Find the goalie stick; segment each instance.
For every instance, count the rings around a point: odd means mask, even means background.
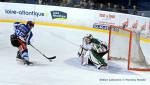
[[[84,49],[83,46],[82,48],[80,44],[80,49],[81,49],[79,53],[78,51],[78,55],[80,58],[82,54]],[[84,37],[82,40],[82,47],[84,44]]]

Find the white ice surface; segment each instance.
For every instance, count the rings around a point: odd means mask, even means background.
[[[37,26],[37,24],[33,30],[34,35],[32,40],[32,44],[48,56],[52,56],[55,55],[58,57],[52,62],[50,62],[42,56],[30,46],[28,46],[29,50],[30,60],[36,63],[32,66],[25,66],[22,64],[16,61],[15,57],[16,57],[17,48],[15,48],[11,46],[9,38],[13,31],[12,23],[0,23],[0,85],[118,85],[116,84],[123,85],[150,85],[150,73],[148,72],[136,72],[128,71],[126,68],[126,62],[109,62],[109,66],[108,70],[97,70],[95,67],[91,66],[81,66],[80,63],[79,59],[77,56],[77,52],[79,48],[79,46],[82,42],[82,37],[88,33],[94,34],[93,35],[93,36],[105,41],[109,40],[107,34],[98,32],[85,31],[73,29],[68,29],[57,27]],[[145,79],[142,81],[134,81],[136,79]],[[114,81],[108,79],[120,79]],[[132,79],[132,81],[124,80],[126,79]],[[106,79],[103,82],[102,79]]]

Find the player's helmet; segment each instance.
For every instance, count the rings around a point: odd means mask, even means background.
[[[26,25],[31,26],[29,27],[34,27],[34,22],[30,21],[27,21]]]

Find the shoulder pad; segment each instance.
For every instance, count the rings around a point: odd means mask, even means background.
[[[20,24],[20,22],[14,22],[14,24]]]

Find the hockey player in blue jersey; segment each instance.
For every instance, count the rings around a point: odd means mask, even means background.
[[[29,65],[30,65],[33,63],[29,61],[29,59],[27,45],[30,45],[30,39],[31,39],[33,35],[31,30],[34,26],[34,22],[30,21],[26,21],[28,22],[26,24],[22,24],[19,22],[15,22],[14,25],[15,30],[14,28],[15,32],[10,36],[11,43],[13,46],[18,48],[19,49],[17,53],[17,57],[15,58],[23,60],[24,64]]]

